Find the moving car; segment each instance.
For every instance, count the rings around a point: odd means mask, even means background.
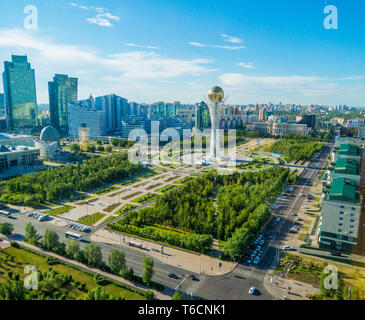
[[[294,250],[293,247],[286,245],[284,245],[283,248],[284,251],[293,251]]]
[[[172,273],[168,273],[168,276],[171,278],[175,279],[179,279],[179,278],[176,274]]]
[[[256,291],[256,288],[255,287],[251,287],[249,290],[249,294],[252,295],[254,295]]]

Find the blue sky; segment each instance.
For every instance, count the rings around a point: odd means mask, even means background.
[[[229,97],[228,103],[236,104],[277,102],[303,104],[345,104],[355,106],[365,106],[365,2],[357,0],[308,0],[304,1],[272,0],[205,1],[143,0],[98,0],[56,0],[10,1],[0,0],[0,71],[3,72],[3,61],[10,59],[11,53],[20,54],[26,53],[36,73],[38,103],[48,103],[47,82],[57,73],[65,73],[79,78],[79,98],[86,98],[89,94],[98,95],[114,93],[136,102],[174,101],[178,100],[185,103],[197,103],[212,85],[221,85]],[[323,12],[325,5],[335,5],[338,9],[338,30],[326,30],[322,23],[326,16]],[[38,30],[25,29],[23,22],[26,16],[23,12],[25,5],[34,4],[38,10]]]

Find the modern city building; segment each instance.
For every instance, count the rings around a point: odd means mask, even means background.
[[[317,116],[313,114],[306,114],[302,115],[300,120],[297,122],[300,124],[306,124],[306,125],[314,130],[318,129],[318,125]]]
[[[267,119],[267,112],[266,108],[261,108],[259,111],[259,121],[266,121]]]
[[[196,108],[195,127],[198,128],[199,130],[203,130],[209,128],[210,128],[211,124],[209,109],[208,105],[204,102],[199,102],[201,103],[196,104]]]
[[[3,145],[0,145],[0,170],[10,168],[16,166],[27,165],[31,165],[36,163],[40,154],[40,150],[38,148],[25,146],[7,147]]]
[[[145,118],[141,117],[133,116],[127,116],[129,117],[122,118],[122,124],[121,122],[122,127],[121,132],[121,137],[127,139],[129,138],[129,135],[132,130],[137,129],[146,130],[146,122]]]
[[[37,128],[37,105],[36,96],[35,73],[30,64],[27,60],[27,56],[12,55],[12,61],[5,61],[4,66],[3,79],[6,110],[7,130],[22,133],[28,133]]]
[[[5,95],[2,93],[0,93],[0,117],[4,117],[5,115]]]
[[[34,147],[34,137],[30,135],[19,134],[1,133],[0,136],[0,145],[16,147],[17,146],[25,146]]]
[[[121,97],[114,94],[102,96],[95,98],[95,106],[96,110],[102,112],[104,120],[105,132],[109,133],[121,130],[122,122],[121,122],[123,117],[127,117],[130,113],[130,106],[127,99]]]
[[[338,156],[332,155],[332,163],[322,179],[323,183],[323,206],[321,216],[319,231],[319,244],[320,248],[347,253],[351,253],[357,244],[361,225],[360,226],[362,196],[360,192],[360,186],[361,180],[360,169],[362,149],[358,146],[350,143],[348,139],[346,144],[340,144],[338,148],[335,148],[333,153]]]
[[[48,83],[49,97],[49,103],[50,117],[51,125],[59,131],[61,135],[66,135],[68,132],[68,103],[70,102],[77,101],[78,83],[78,78],[72,78],[67,75],[61,74],[56,74],[53,79],[53,81]]]
[[[106,135],[106,127],[104,122],[105,118],[103,112],[96,109],[95,106],[95,101],[91,95],[89,99],[73,102],[68,103],[68,111],[69,135],[73,137],[79,137],[80,128],[86,128],[89,136],[89,138],[96,138],[101,137]]]
[[[292,134],[295,135],[302,135],[307,136],[310,132],[312,128],[308,128],[306,124],[302,124],[283,122],[273,122],[270,121],[266,122],[254,122],[253,124],[247,125],[247,130],[254,131],[258,131],[263,134],[280,135]]]
[[[48,127],[43,128],[40,135],[39,139],[35,141],[35,145],[40,151],[40,158],[42,159],[51,160],[56,158],[60,155],[61,151],[60,144],[60,137],[57,131],[54,127],[50,126],[46,126]]]

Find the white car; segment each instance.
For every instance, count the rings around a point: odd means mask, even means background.
[[[252,295],[254,295],[256,291],[256,288],[255,287],[251,287],[249,290],[249,294]]]
[[[285,245],[283,247],[284,252],[285,251],[292,251],[293,249],[291,246]]]

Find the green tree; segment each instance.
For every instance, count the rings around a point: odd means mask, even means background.
[[[35,228],[32,224],[31,222],[28,222],[25,227],[25,237],[27,242],[34,245],[37,245],[41,237],[37,232]]]
[[[68,239],[67,241],[66,248],[66,254],[70,257],[76,259],[77,259],[78,256],[80,252],[80,246],[78,241],[76,240],[72,240]]]
[[[52,230],[48,229],[47,229],[44,234],[43,237],[42,244],[44,248],[51,251],[55,249],[60,245],[59,240],[59,238],[56,232]]]
[[[125,253],[121,251],[114,249],[112,249],[109,256],[109,266],[112,271],[118,275],[121,270],[125,270],[126,268],[126,264]]]
[[[81,150],[80,145],[78,144],[74,144],[70,145],[70,150],[74,152],[77,152]]]
[[[86,260],[89,265],[97,267],[101,265],[102,261],[102,255],[101,248],[93,243],[91,243],[87,245],[84,247],[83,253],[84,251],[84,256]]]
[[[105,151],[108,153],[111,153],[113,151],[113,147],[109,145],[105,147]]]
[[[0,283],[0,297],[6,300],[25,300],[26,296],[26,290],[23,283],[21,281],[6,279],[5,283]]]
[[[176,291],[172,297],[171,300],[184,300],[183,295],[180,293],[182,292]]]
[[[0,224],[0,234],[6,235],[6,236],[10,235],[13,231],[14,230],[14,226],[12,224],[8,223],[2,223],[4,224]]]
[[[93,144],[88,144],[86,148],[87,152],[94,153],[96,150],[96,146]]]
[[[154,272],[154,263],[153,259],[147,256],[145,256],[143,260],[143,281],[144,283],[149,284],[153,276]]]

